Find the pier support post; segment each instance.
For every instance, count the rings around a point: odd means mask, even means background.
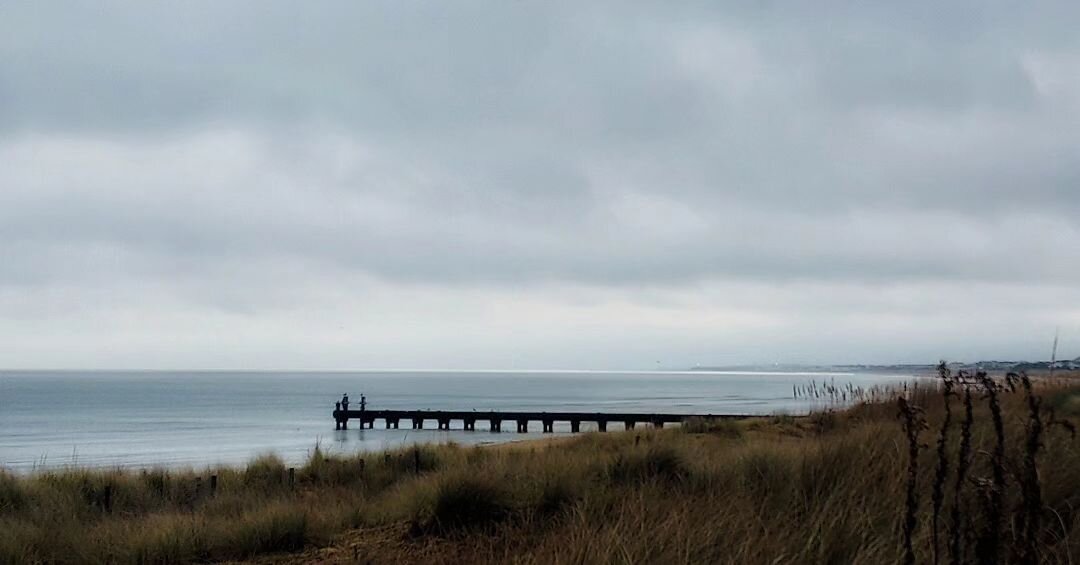
[[[593,430],[591,423],[596,422],[596,431],[608,432],[608,424],[622,422],[626,430],[633,430],[638,427],[662,429],[666,424],[684,422],[688,418],[714,419],[715,415],[690,415],[686,414],[617,412],[613,413],[595,412],[572,412],[469,410],[404,410],[396,409],[369,411],[365,410],[350,412],[339,406],[332,413],[336,430],[348,430],[349,420],[358,420],[361,429],[374,429],[377,420],[382,420],[387,430],[400,428],[400,419],[409,420],[413,430],[425,429],[425,420],[435,420],[439,431],[449,431],[454,420],[462,421],[464,431],[477,431],[477,420],[487,420],[490,432],[502,432],[502,422],[517,422],[517,433],[529,433],[529,422],[538,420],[542,425],[542,433],[554,433],[555,421],[568,422],[567,430],[574,434],[582,432],[582,422],[587,423],[586,430]]]

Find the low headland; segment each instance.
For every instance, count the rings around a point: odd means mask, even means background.
[[[586,434],[490,447],[426,446],[344,457],[315,451],[304,465],[292,469],[270,454],[241,467],[207,471],[51,469],[23,476],[0,472],[0,563],[173,563],[217,561],[287,563],[1067,563],[1080,561],[1080,444],[1073,424],[1080,421],[1080,378],[1075,373],[1033,378],[942,369],[939,381],[844,397],[851,406],[822,409],[804,417],[778,416],[732,421],[693,421],[676,428]],[[795,394],[838,394],[815,387]]]

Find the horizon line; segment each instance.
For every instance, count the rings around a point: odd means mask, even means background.
[[[573,369],[561,368],[539,369],[517,369],[509,368],[489,369],[407,368],[322,369],[314,368],[292,369],[279,369],[163,368],[0,368],[0,373],[24,372],[31,373],[75,373],[79,372],[92,373],[114,372],[119,373],[344,373],[383,373],[404,374],[415,373],[430,374],[443,373],[466,374],[470,373],[487,374],[507,373],[528,374],[678,374],[690,375],[697,374],[747,374],[770,375],[795,374],[812,375],[855,375],[849,368],[858,366],[877,367],[923,366],[923,364],[899,364],[881,365],[859,364],[829,365],[803,365],[807,370],[799,370],[800,365],[790,364],[791,370],[752,370],[752,366],[764,369],[768,365],[748,365],[695,369]],[[845,370],[829,371],[830,366]]]

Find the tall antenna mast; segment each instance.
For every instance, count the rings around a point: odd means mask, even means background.
[[[1058,344],[1059,334],[1060,327],[1055,327],[1055,334],[1053,342],[1052,351],[1051,362],[1049,372],[1049,376],[1052,378],[1056,362],[1056,353]]]

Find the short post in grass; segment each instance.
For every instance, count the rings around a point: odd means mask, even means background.
[[[215,473],[210,476],[209,486],[210,490],[210,497],[214,497],[216,494],[218,482],[218,477]]]
[[[112,484],[107,484],[104,486],[102,503],[103,507],[106,512],[111,512],[112,506]]]
[[[291,466],[288,470],[288,485],[290,490],[294,490],[295,484],[295,468]]]

